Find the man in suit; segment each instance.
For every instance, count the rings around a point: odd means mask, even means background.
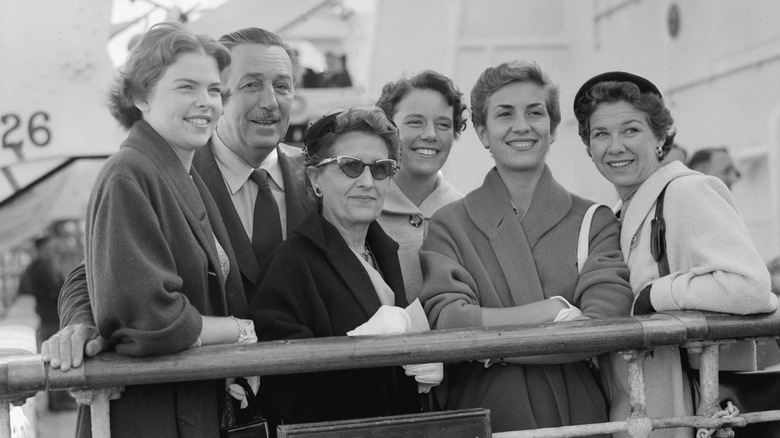
[[[222,81],[230,96],[223,106],[224,112],[209,143],[196,151],[193,166],[202,178],[216,202],[228,231],[231,244],[237,257],[247,302],[251,301],[261,267],[276,244],[286,237],[301,221],[313,205],[305,193],[301,166],[296,158],[301,154],[300,149],[280,143],[289,125],[294,89],[301,68],[294,51],[275,34],[259,28],[247,28],[222,36],[219,41],[231,51],[232,63],[223,73]],[[59,305],[62,329],[43,344],[42,353],[54,368],[58,367],[64,371],[81,365],[84,354],[92,356],[106,349],[107,341],[99,335],[92,318],[84,269],[82,265],[70,274],[62,290]],[[255,208],[260,201],[258,192],[267,191],[269,205]],[[262,182],[256,182],[256,173],[264,174]]]

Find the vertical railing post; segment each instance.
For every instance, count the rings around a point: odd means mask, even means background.
[[[700,401],[696,415],[707,418],[715,416],[721,409],[719,401],[719,349],[722,347],[720,343],[715,342],[713,343],[707,343],[701,346],[699,373],[699,391]],[[716,431],[714,436],[720,438],[734,438],[734,431],[728,427],[723,427]],[[706,436],[707,429],[698,429],[697,436]],[[694,351],[699,350],[696,347]]]
[[[621,357],[628,362],[629,379],[630,401],[631,412],[627,423],[627,431],[630,437],[635,438],[648,438],[652,430],[652,426],[650,418],[648,418],[647,413],[644,376],[644,365],[647,353],[647,350],[628,350],[620,352]]]
[[[11,428],[10,415],[11,403],[4,399],[0,399],[0,438],[11,438]]]
[[[118,399],[123,388],[97,388],[95,389],[86,389],[73,391],[76,401],[80,404],[90,406],[92,431],[92,438],[110,438],[111,434],[110,421],[110,399]]]

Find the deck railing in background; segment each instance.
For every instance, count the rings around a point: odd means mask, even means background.
[[[580,352],[622,351],[625,359],[629,361],[632,409],[631,416],[625,421],[525,431],[494,433],[493,437],[570,437],[626,431],[633,437],[645,437],[653,429],[684,426],[713,429],[723,426],[743,426],[748,423],[780,420],[780,410],[731,416],[722,413],[718,403],[718,351],[737,339],[756,339],[763,341],[780,336],[780,313],[750,316],[738,316],[687,311],[589,321],[461,330],[444,330],[415,334],[392,336],[323,338],[308,340],[265,342],[247,346],[227,345],[196,348],[174,355],[134,358],[107,353],[86,361],[85,365],[66,373],[47,367],[39,355],[0,357],[0,437],[11,437],[7,421],[8,404],[47,389],[90,389],[80,393],[85,402],[91,397],[94,438],[108,437],[108,396],[112,388],[131,385],[223,378],[233,376],[283,374],[443,361],[448,362],[478,359]],[[645,411],[642,365],[646,353],[656,347],[678,345],[700,351],[701,399],[696,416],[679,418],[648,418]]]

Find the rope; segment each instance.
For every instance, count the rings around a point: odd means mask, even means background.
[[[735,406],[729,400],[725,409],[716,413],[711,417],[716,418],[728,418],[737,416],[739,413],[739,409]],[[715,428],[711,429],[699,428],[697,432],[696,438],[711,438],[715,431],[716,431],[720,428]]]

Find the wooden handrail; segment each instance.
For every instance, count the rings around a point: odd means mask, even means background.
[[[247,346],[227,345],[193,348],[177,354],[137,358],[108,353],[86,360],[83,366],[65,373],[46,366],[39,355],[0,358],[0,397],[5,398],[48,389],[93,388],[211,379],[242,375],[270,375],[442,361],[446,362],[479,359],[581,352],[599,352],[649,348],[667,345],[682,345],[693,342],[780,336],[780,312],[762,315],[742,316],[686,311],[599,320],[454,330],[440,330],[417,334],[363,337],[342,337],[266,342]]]

